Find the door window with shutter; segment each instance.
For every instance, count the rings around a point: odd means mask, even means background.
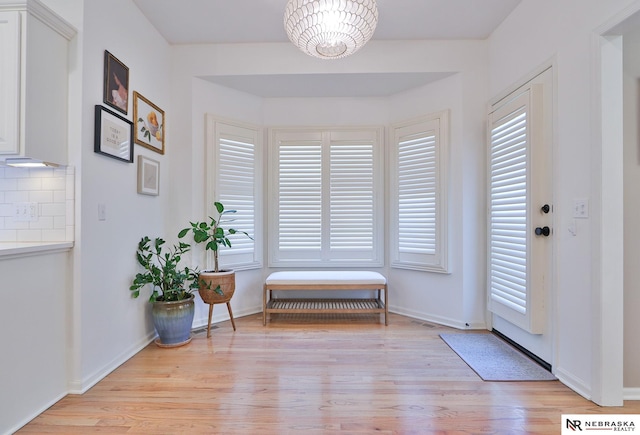
[[[269,193],[272,199],[269,203],[269,266],[341,267],[378,266],[383,265],[383,180],[381,144],[381,128],[365,129],[273,129],[270,133]]]

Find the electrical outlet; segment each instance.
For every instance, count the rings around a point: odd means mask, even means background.
[[[14,221],[21,222],[32,222],[38,220],[38,203],[34,202],[23,202],[14,204]]]

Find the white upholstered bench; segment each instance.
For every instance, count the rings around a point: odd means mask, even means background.
[[[386,278],[379,273],[368,271],[281,271],[270,274],[265,281],[263,292],[263,325],[266,325],[268,315],[272,313],[343,313],[347,314],[360,313],[379,313],[384,315],[385,325],[388,325],[388,292]],[[317,298],[305,299],[273,298],[273,291],[308,291],[311,290],[377,290],[377,296],[372,299]]]

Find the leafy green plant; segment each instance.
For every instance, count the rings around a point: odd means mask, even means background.
[[[230,214],[236,213],[238,211],[226,209],[222,203],[218,202],[213,202],[218,213],[217,218],[209,216],[210,222],[190,222],[191,227],[183,229],[178,235],[179,238],[184,237],[190,230],[193,234],[193,238],[196,243],[206,243],[205,249],[213,251],[214,263],[214,272],[219,272],[219,264],[218,255],[220,247],[231,247],[231,243],[228,237],[230,235],[241,233],[253,240],[248,233],[231,228],[226,228],[223,226],[233,221],[233,219],[225,218]]]
[[[183,254],[190,250],[190,245],[182,242],[165,250],[165,240],[157,237],[153,240],[146,236],[139,241],[136,254],[138,263],[144,268],[144,272],[137,273],[130,287],[134,299],[139,296],[141,288],[148,284],[152,286],[152,291],[149,301],[176,301],[189,298],[192,291],[198,288],[199,271],[187,267],[181,268],[179,264]]]

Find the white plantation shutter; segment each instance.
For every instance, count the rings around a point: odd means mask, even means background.
[[[444,272],[448,271],[446,207],[446,162],[448,118],[446,112],[441,112],[431,116],[393,126],[391,181],[392,211],[392,267]]]
[[[330,249],[334,256],[342,256],[347,255],[351,259],[358,251],[365,257],[370,254],[374,248],[374,237],[375,233],[374,222],[375,206],[374,195],[374,142],[370,139],[364,140],[341,138],[334,132],[330,145]]]
[[[527,194],[527,108],[524,104],[506,116],[493,122],[491,132],[490,171],[490,249],[491,253],[490,266],[491,300],[493,304],[501,304],[522,314],[526,314],[527,276],[527,221],[526,216]]]
[[[281,138],[278,144],[278,190],[277,197],[278,217],[277,242],[280,251],[289,251],[288,255],[282,257],[288,258],[321,259],[322,233],[322,135],[313,133],[299,136]]]
[[[255,232],[254,220],[255,212],[255,200],[254,196],[255,184],[255,144],[245,138],[236,136],[222,132],[219,137],[219,153],[218,182],[218,199],[229,209],[237,210],[237,213],[227,215],[234,220],[228,224],[231,228],[248,233],[253,236]],[[233,250],[221,250],[221,255],[232,253],[237,254],[254,252],[255,242],[249,238],[242,235],[229,235]]]
[[[399,252],[404,253],[412,253],[435,254],[436,248],[436,176],[437,172],[436,157],[436,138],[434,130],[402,138],[404,139],[398,143],[398,186],[399,214],[398,225],[399,229],[398,238]]]
[[[223,247],[220,251],[221,267],[232,268],[236,270],[261,267],[258,231],[260,219],[261,201],[260,183],[261,177],[261,159],[260,128],[217,120],[208,114],[207,119],[209,160],[208,169],[207,210],[208,216],[218,216],[214,206],[215,201],[221,202],[227,210],[236,210],[236,212],[225,215],[224,219],[229,221],[224,227],[246,232],[252,239],[240,234],[228,236],[233,247]]]
[[[535,86],[525,88],[516,95],[494,107],[489,115],[489,213],[488,220],[489,254],[488,274],[489,296],[489,310],[503,318],[529,332],[538,333],[541,327],[540,292],[532,291],[531,261],[532,237],[532,225],[530,221],[531,187],[531,148],[540,126],[533,115],[540,106],[538,102],[539,88]]]
[[[270,234],[270,266],[295,266],[318,267],[330,265],[340,267],[382,265],[383,212],[382,205],[383,198],[380,144],[381,131],[377,129],[365,130],[337,130],[331,131],[274,129],[271,134],[270,167],[272,171],[270,192],[272,192]]]

